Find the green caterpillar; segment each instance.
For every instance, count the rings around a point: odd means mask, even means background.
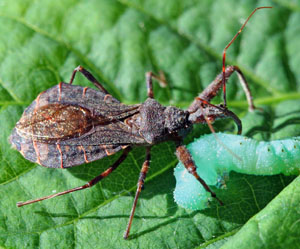
[[[197,172],[205,181],[208,185],[212,185],[217,187],[221,187],[224,180],[224,175],[229,174],[230,170],[240,173],[258,175],[272,175],[279,174],[290,175],[299,174],[300,170],[300,137],[296,137],[282,140],[276,140],[268,142],[261,141],[261,142],[242,136],[217,133],[217,140],[214,134],[205,135],[191,143],[187,147],[192,155],[197,167]],[[190,174],[186,170],[182,164],[179,162],[174,170],[174,174],[176,178],[176,187],[174,191],[174,198],[178,205],[191,210],[200,210],[208,207],[210,196],[196,179]]]

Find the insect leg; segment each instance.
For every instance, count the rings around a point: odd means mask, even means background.
[[[147,94],[149,98],[154,98],[153,87],[152,82],[152,78],[156,79],[159,83],[161,87],[166,87],[167,85],[165,77],[163,73],[159,73],[161,74],[158,76],[153,73],[154,72],[150,72],[152,71],[146,73],[146,80],[147,90]]]
[[[142,189],[143,189],[145,179],[149,168],[151,156],[150,153],[151,147],[147,147],[146,150],[146,158],[141,169],[138,181],[137,188],[133,204],[129,219],[127,227],[123,236],[124,239],[127,239],[129,235],[132,222],[138,199]]]
[[[190,153],[184,145],[178,144],[176,150],[176,155],[179,160],[183,163],[188,172],[194,176],[202,185],[205,189],[207,191],[211,194],[211,196],[217,200],[220,204],[220,205],[224,205],[223,203],[209,187],[201,177],[197,174],[196,170],[196,166],[194,162]]]
[[[253,101],[253,96],[252,98],[251,92],[245,77],[239,68],[240,67],[234,66],[227,66],[225,70],[225,83],[227,83],[229,77],[235,72],[237,73],[241,84],[245,93],[249,107],[249,111],[253,111],[255,108]],[[215,80],[208,85],[202,92],[199,96],[202,99],[204,99],[209,102],[211,99],[215,97],[222,86],[223,82],[222,84],[223,75],[221,72],[215,79]]]
[[[256,108],[253,102],[253,98],[248,84],[246,79],[244,75],[238,66],[232,66],[234,67],[237,74],[240,82],[242,86],[246,96],[248,104],[249,108],[248,106],[249,111],[254,111]]]
[[[72,84],[76,74],[78,71],[80,72],[91,82],[101,91],[106,94],[108,94],[108,92],[102,85],[102,84],[97,81],[93,75],[81,66],[79,66],[75,68],[72,74],[69,84]]]
[[[37,202],[48,199],[52,198],[66,194],[77,191],[87,188],[90,188],[101,180],[106,177],[116,169],[126,158],[131,149],[131,147],[126,147],[128,148],[124,149],[123,154],[119,157],[117,161],[105,171],[84,185],[79,187],[74,188],[58,193],[40,198],[35,200],[31,200],[24,202],[18,202],[17,205],[19,207]]]
[[[229,110],[225,107],[212,104],[203,99],[199,98],[201,97],[196,97],[196,99],[200,101],[204,104],[209,106],[213,109],[208,109],[214,114],[209,114],[209,111],[208,114],[209,118],[204,115],[204,117],[206,121],[206,122],[210,127],[211,123],[210,120],[213,119],[214,119],[219,116],[232,118],[235,123],[236,123],[238,130],[237,134],[240,135],[241,135],[242,131],[242,123],[238,116],[233,112]],[[204,113],[204,108],[202,107],[200,105],[200,108],[202,108],[202,112]],[[218,114],[214,109],[216,109],[220,112]],[[212,133],[214,133],[213,130]]]

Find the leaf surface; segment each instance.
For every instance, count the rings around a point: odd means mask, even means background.
[[[231,174],[227,189],[216,192],[226,204],[223,208],[214,203],[210,209],[194,212],[182,209],[174,203],[172,193],[175,186],[173,167],[177,164],[172,143],[164,143],[153,147],[151,166],[137,209],[131,232],[131,239],[126,241],[122,238],[131,208],[139,172],[145,156],[145,148],[136,148],[115,172],[93,188],[20,208],[16,208],[16,202],[40,197],[84,184],[108,167],[120,154],[95,162],[66,170],[44,168],[25,160],[18,152],[13,150],[8,142],[8,137],[23,111],[36,97],[39,93],[62,81],[68,82],[74,68],[80,64],[93,73],[114,96],[126,104],[143,102],[146,97],[145,72],[163,70],[169,84],[164,90],[154,83],[155,97],[162,103],[186,108],[196,95],[204,89],[221,70],[222,51],[254,8],[266,3],[252,0],[246,1],[223,0],[219,1],[171,0],[164,1],[152,0],[105,0],[67,1],[49,0],[36,1],[22,0],[0,0],[0,241],[0,247],[9,248],[190,248],[198,247],[218,248],[226,242],[231,243],[232,234],[246,239],[254,230],[243,226],[252,216],[261,217],[260,211],[271,217],[270,222],[282,219],[277,211],[279,198],[284,203],[291,198],[291,190],[299,192],[298,180],[278,195],[295,177],[278,176],[271,177]],[[227,64],[239,65],[249,82],[256,104],[265,110],[260,114],[247,113],[247,102],[235,75],[227,86],[229,107],[243,120],[244,134],[259,139],[277,139],[300,135],[299,118],[300,108],[299,33],[300,7],[296,1],[268,1],[274,8],[270,10],[260,10],[253,17],[243,32],[228,50]],[[288,238],[291,233],[297,235],[299,214],[295,212],[287,224],[296,224],[289,229],[279,229],[280,243],[286,247],[300,246],[300,242]],[[234,125],[229,119],[215,123],[215,130],[234,132]],[[186,138],[186,143],[202,134],[210,132],[206,126],[200,125]],[[83,76],[76,76],[75,84],[93,87]],[[263,233],[265,240],[272,242],[273,231]],[[294,206],[286,206],[288,212],[295,211]],[[293,198],[293,204],[299,205],[298,198]],[[261,241],[253,241],[255,247],[260,245]],[[269,203],[275,197],[276,205]],[[219,103],[222,98],[217,98],[214,103]],[[274,229],[272,224],[267,229]]]

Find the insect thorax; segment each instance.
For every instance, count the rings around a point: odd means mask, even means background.
[[[152,144],[166,140],[175,139],[179,136],[183,136],[189,129],[191,125],[188,119],[188,112],[172,106],[166,107],[163,106],[154,99],[149,98],[140,106],[140,128],[139,132],[144,138],[148,143]]]

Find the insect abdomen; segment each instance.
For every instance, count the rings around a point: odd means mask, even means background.
[[[16,131],[16,129],[14,129],[11,135],[10,140],[13,147],[19,151],[26,159],[39,164],[46,167],[53,168],[66,168],[91,162],[97,160],[115,153],[122,149],[122,147],[118,145],[70,145],[50,143],[46,143],[25,138],[19,135]]]

